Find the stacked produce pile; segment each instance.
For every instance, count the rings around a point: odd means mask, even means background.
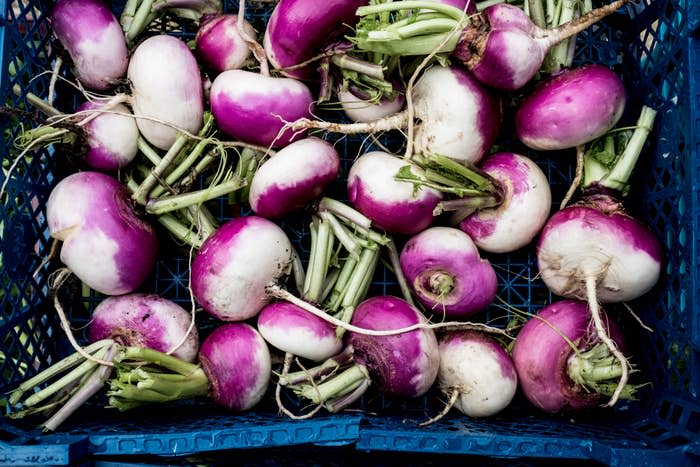
[[[124,411],[146,404],[205,396],[232,412],[254,408],[274,385],[280,411],[295,419],[352,408],[367,390],[399,398],[416,398],[437,387],[449,400],[443,412],[425,423],[435,422],[453,407],[469,417],[489,417],[508,407],[519,389],[533,405],[550,414],[614,404],[635,394],[624,337],[600,304],[631,302],[656,285],[662,265],[661,245],[647,227],[627,214],[622,205],[633,168],[653,127],[655,110],[642,106],[636,126],[616,128],[626,107],[626,91],[618,75],[599,63],[572,68],[576,34],[627,4],[618,0],[594,10],[585,2],[561,0],[551,12],[504,3],[487,6],[459,0],[328,0],[280,0],[262,32],[246,21],[244,2],[236,14],[225,14],[219,1],[128,1],[119,18],[100,0],[58,0],[52,12],[50,25],[85,101],[72,113],[62,113],[40,96],[26,95],[28,102],[47,115],[44,124],[22,133],[16,142],[23,153],[50,144],[70,144],[81,153],[80,170],[56,183],[45,212],[52,237],[60,242],[60,269],[52,279],[55,290],[72,274],[104,298],[89,321],[89,345],[80,347],[63,323],[77,352],[25,382],[10,395],[14,418],[44,412],[43,427],[53,431],[84,402],[106,387],[110,406]],[[496,271],[486,256],[535,250],[540,277],[557,299],[532,316],[508,310],[521,319],[499,328],[480,321],[486,308],[501,302]],[[191,313],[146,288],[158,257],[170,254],[173,244],[159,245],[159,230],[190,251]],[[562,204],[554,207],[546,173],[527,155],[513,152],[508,143],[516,138],[534,154],[577,154],[577,173]],[[373,139],[386,132],[402,142],[402,155],[379,144],[358,155],[345,175],[332,134],[362,134]],[[288,220],[302,218],[309,225],[309,253],[301,256],[286,229]],[[190,44],[153,26],[174,19],[198,25],[197,36]],[[210,202],[224,197],[232,205],[245,205],[246,215],[223,219],[211,213]],[[381,268],[390,273],[401,296],[374,295],[372,285]],[[220,323],[200,343],[197,309]],[[284,391],[314,408],[297,411],[286,408],[279,394]],[[340,197],[331,196],[330,185],[345,184]],[[504,122],[513,122],[515,135],[504,135]]]

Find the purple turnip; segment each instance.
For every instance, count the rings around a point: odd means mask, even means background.
[[[394,179],[400,168],[407,165],[405,160],[388,153],[380,151],[372,151],[361,156],[353,164],[348,174],[348,199],[355,208],[369,218],[375,226],[393,233],[414,234],[428,227],[434,220],[433,211],[442,198],[442,194],[432,188],[416,187],[410,182],[399,181]],[[421,171],[413,166],[410,170]]]
[[[199,364],[195,365],[156,351],[128,347],[121,357],[137,361],[140,357],[145,365],[138,367],[119,365],[116,373],[109,382],[109,405],[122,411],[131,409],[146,403],[157,403],[204,396],[208,397],[216,404],[226,409],[237,412],[251,409],[263,398],[269,384],[271,373],[271,358],[267,345],[255,328],[245,323],[227,323],[218,327],[202,342],[198,355]]]
[[[248,216],[232,219],[221,226],[207,238],[193,260],[191,268],[191,285],[193,295],[206,312],[219,319],[226,321],[241,321],[256,316],[269,299],[265,288],[289,273],[292,261],[292,245],[283,230],[271,221],[257,216]]]
[[[589,12],[555,29],[548,30],[537,27],[523,11],[515,6],[504,3],[490,6],[478,14],[467,15],[461,9],[439,3],[420,1],[400,1],[383,3],[358,8],[357,14],[360,18],[353,41],[361,51],[368,51],[392,55],[426,55],[432,52],[448,53],[467,67],[480,82],[492,87],[507,90],[519,89],[532,79],[541,68],[546,54],[550,48],[624,6],[630,0],[617,0],[609,4]],[[420,8],[420,13],[392,24],[383,17],[389,12],[412,11]]]
[[[281,0],[275,7],[268,21],[263,41],[267,57],[274,68],[281,69],[302,64],[321,52],[326,45],[344,33],[350,33],[350,28],[356,21],[355,13],[357,8],[368,3],[368,0],[327,0],[320,9],[316,0]],[[282,71],[285,75],[294,78],[305,79],[311,77],[315,71],[315,64],[308,66]]]
[[[479,168],[495,179],[502,191],[500,203],[493,207],[480,208],[475,212],[459,223],[459,228],[468,234],[481,250],[494,253],[505,253],[514,251],[530,243],[540,231],[548,218],[551,206],[551,192],[547,178],[540,168],[530,159],[518,154],[501,152],[489,156],[480,163]]]
[[[192,320],[190,313],[172,301],[154,294],[142,293],[133,293],[114,297],[109,297],[100,302],[93,312],[88,328],[88,335],[91,342],[107,339],[111,339],[124,346],[144,347],[170,354],[190,363],[195,360],[199,349],[199,341],[197,329],[191,326]]]
[[[585,301],[563,300],[544,307],[539,313],[528,320],[518,333],[512,353],[521,390],[532,404],[545,412],[552,413],[582,410],[604,405],[606,399],[616,392],[617,380],[623,374],[623,366],[617,358],[610,353],[608,347],[599,338],[596,328],[591,321],[592,316]],[[601,319],[616,347],[624,350],[624,342],[616,323],[601,311]],[[627,383],[619,394],[623,398],[631,398],[635,389]]]
[[[257,320],[257,329],[266,341],[278,349],[309,360],[319,362],[337,354],[342,350],[343,342],[336,334],[335,326],[289,302],[280,301],[267,304],[259,314]]]
[[[145,281],[155,264],[157,242],[155,230],[136,215],[132,208],[126,188],[112,177],[96,172],[79,172],[66,177],[55,186],[48,199],[46,216],[51,237],[63,241],[60,254],[61,260],[73,273],[90,287],[106,295],[119,295],[132,292]]]
[[[246,41],[239,30],[238,15],[227,14],[215,17],[201,24],[195,37],[196,53],[207,66],[218,72],[242,68],[251,55],[251,51]],[[255,37],[256,33],[249,21],[243,20],[244,35]]]
[[[248,143],[264,146],[282,147],[304,136],[304,132],[285,128],[285,123],[310,117],[313,107],[313,97],[307,86],[301,82],[290,78],[273,77],[242,70],[228,70],[218,75],[213,81],[210,93],[211,110],[221,130],[227,134]]]
[[[592,64],[564,71],[538,83],[534,90],[520,103],[515,118],[517,136],[528,147],[539,150],[557,150],[571,148],[591,141],[603,135],[616,125],[623,113],[626,101],[626,94],[623,81],[607,67],[596,64]]]
[[[351,331],[348,336],[348,352],[352,352],[352,365],[348,366],[348,358],[340,356],[321,366],[321,370],[311,369],[309,373],[289,374],[280,384],[291,387],[297,394],[317,404],[321,404],[331,412],[336,412],[353,403],[374,383],[381,393],[398,397],[413,398],[425,394],[435,381],[438,372],[439,358],[437,339],[432,329],[423,328],[390,336],[372,336]],[[358,305],[350,324],[363,329],[376,330],[392,330],[427,322],[425,317],[414,307],[399,298],[388,296],[378,296],[367,299]],[[318,384],[306,381],[307,375],[326,376],[326,370],[330,365],[341,371]]]
[[[638,298],[650,290],[659,279],[663,256],[662,246],[656,236],[648,227],[625,212],[619,199],[628,191],[627,182],[653,124],[656,112],[644,106],[632,135],[624,143],[624,150],[615,147],[614,134],[608,135],[609,143],[601,142],[609,149],[600,153],[593,151],[587,153],[584,160],[584,193],[579,201],[555,213],[543,228],[537,247],[537,258],[541,278],[553,293],[568,298],[587,300],[600,339],[610,347],[610,351],[621,360],[624,371],[618,389],[612,399],[612,404],[626,382],[628,365],[607,334],[598,312],[598,303],[624,302]]]
[[[126,42],[121,28],[116,18],[108,7],[99,0],[58,0],[51,13],[50,22],[53,32],[71,57],[75,74],[79,81],[89,89],[104,90],[115,85],[122,80],[127,71],[128,59]]]
[[[400,264],[408,282],[419,301],[437,316],[443,315],[449,318],[462,318],[470,316],[485,308],[494,300],[497,290],[497,279],[495,271],[488,261],[480,258],[477,247],[468,235],[458,229],[447,227],[431,227],[410,238],[403,247],[400,256]]]
[[[334,147],[328,142],[316,137],[308,137],[292,143],[277,152],[257,169],[250,183],[249,202],[254,212],[262,217],[275,218],[280,217],[305,206],[320,195],[325,187],[337,177],[340,165],[340,158]]]

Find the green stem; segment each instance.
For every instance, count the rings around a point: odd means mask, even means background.
[[[339,54],[331,56],[330,60],[335,66],[341,69],[356,72],[382,81],[385,79],[383,69],[381,66],[376,64],[367,62],[344,54]]]
[[[127,0],[125,4],[124,9],[120,18],[120,24],[124,32],[129,30],[133,21],[137,6],[139,0]]]
[[[345,260],[341,269],[339,276],[329,297],[326,302],[327,303],[327,307],[331,312],[337,312],[343,299],[349,283],[355,269],[359,260],[359,255],[358,258],[350,257]]]
[[[400,265],[400,256],[394,240],[390,239],[386,246],[389,254],[390,263],[405,301],[414,306],[415,304],[410,287]]]
[[[654,124],[656,111],[644,105],[637,122],[637,126],[623,153],[615,164],[611,171],[600,183],[603,185],[625,194],[628,189],[628,181],[637,162],[649,134]]]
[[[24,393],[29,390],[47,381],[60,373],[69,369],[77,365],[85,359],[81,354],[76,352],[63,359],[40,373],[24,381],[10,394],[9,401],[10,405],[14,405],[18,403]],[[114,342],[110,339],[104,339],[84,347],[85,352],[91,354],[107,348]]]
[[[194,182],[196,178],[200,174],[215,160],[219,157],[225,155],[225,150],[217,144],[216,146],[209,151],[200,159],[192,170],[182,179],[178,185],[182,187],[186,186]]]
[[[152,349],[136,347],[128,347],[122,350],[122,356],[119,361],[129,360],[138,361],[142,361],[162,367],[185,376],[193,374],[199,369],[198,365],[186,362],[173,356]]]
[[[328,379],[327,381],[317,385],[305,385],[295,388],[295,392],[301,396],[311,401],[315,404],[321,404],[328,400],[340,395],[346,393],[348,387],[353,387],[364,380],[370,380],[367,370],[364,366],[355,364],[341,373]]]
[[[332,246],[333,235],[329,223],[319,218],[315,225],[316,234],[315,245],[312,241],[312,254],[308,268],[306,277],[307,281],[305,288],[304,299],[316,304],[321,302],[325,278],[328,272],[328,253]]]
[[[380,13],[401,11],[417,9],[440,13],[457,21],[463,20],[464,14],[461,9],[451,6],[436,2],[431,2],[416,0],[404,0],[406,1],[384,3],[373,5],[359,7],[356,11],[356,15],[362,17],[362,16],[375,15]]]
[[[45,100],[30,92],[25,95],[26,100],[33,106],[40,110],[46,115],[50,117],[63,115],[64,114],[51,105]],[[13,87],[19,87],[19,85],[14,85]]]
[[[439,35],[444,38],[444,34],[454,30],[459,31],[461,22],[446,18],[436,18],[429,20],[410,23],[398,28],[394,27],[376,31],[368,31],[366,40],[372,41],[403,40],[416,37],[429,36],[434,34]]]
[[[318,211],[328,211],[358,226],[363,227],[366,229],[371,229],[372,225],[371,220],[353,208],[339,201],[325,197],[319,202]]]
[[[500,190],[499,183],[486,173],[474,167],[467,166],[447,157],[435,154],[414,156],[413,161],[425,170],[432,170],[454,180],[458,183],[466,186],[472,185],[481,191],[488,192],[496,192]]]
[[[168,214],[164,214],[157,217],[158,222],[169,232],[171,236],[180,241],[196,248],[197,249],[201,248],[204,239],[206,238],[186,225],[174,216]]]
[[[216,186],[182,194],[170,196],[166,198],[152,199],[147,202],[146,206],[146,210],[149,214],[158,215],[182,209],[190,206],[197,205],[239,189],[245,185],[243,180],[234,177],[234,179],[223,182]]]
[[[148,160],[154,165],[156,166],[160,163],[162,159],[159,154],[155,151],[143,137],[139,136],[137,142],[137,146],[140,152],[145,155]]]
[[[368,38],[358,37],[353,38],[353,40],[361,51],[368,51],[390,55],[408,56],[423,55],[427,55],[435,51],[435,53],[448,53],[453,51],[457,45],[460,39],[460,34],[453,34],[446,40],[445,33],[410,38],[381,41],[369,40]]]
[[[357,239],[348,229],[344,227],[332,213],[325,211],[318,212],[319,217],[328,223],[332,229],[335,236],[352,257],[359,259],[359,255],[362,249],[361,245],[358,244]]]
[[[124,31],[126,39],[129,44],[140,34],[143,32],[150,22],[149,19],[154,0],[141,0],[142,2],[136,9],[130,22],[127,29]],[[127,23],[127,20],[123,21]]]
[[[148,176],[142,183],[139,188],[132,196],[133,200],[142,205],[146,205],[149,195],[157,183],[159,179],[170,166],[190,138],[186,135],[180,133],[173,144]]]
[[[71,145],[75,143],[76,135],[73,131],[66,128],[56,128],[49,125],[41,126],[32,129],[26,130],[19,134],[15,141],[15,146],[21,149],[25,149],[37,141],[42,141],[42,146],[46,146],[50,144],[67,144]]]
[[[177,181],[189,170],[200,157],[211,141],[207,139],[201,139],[194,147],[174,169],[165,177],[165,186],[174,186]],[[199,133],[199,136],[205,136],[211,129],[215,120],[210,112],[206,112],[203,119],[204,123],[202,128]],[[154,198],[160,196],[166,188],[162,184],[153,189],[151,196]]]
[[[535,25],[545,30],[547,27],[544,8],[541,0],[527,0],[529,7],[530,17]]]
[[[322,364],[315,367],[296,372],[289,373],[280,376],[278,381],[281,386],[288,386],[297,385],[324,378],[349,365],[353,359],[353,353],[351,347],[346,347],[341,353],[326,360]]]
[[[499,206],[502,202],[502,197],[491,194],[486,194],[484,195],[472,195],[456,199],[441,201],[436,207],[433,213],[436,216],[445,211],[455,211],[459,210],[461,218],[457,223],[480,209],[485,209]]]

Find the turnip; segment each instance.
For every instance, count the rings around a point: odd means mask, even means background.
[[[336,328],[326,321],[286,301],[278,301],[266,305],[260,312],[257,318],[257,329],[265,340],[278,349],[312,361],[321,361],[337,354],[342,350],[343,342],[336,334]]]
[[[290,241],[282,229],[269,220],[256,216],[248,216],[232,219],[221,226],[207,238],[201,248],[194,257],[191,268],[191,286],[194,297],[208,314],[225,321],[241,321],[255,316],[269,300],[266,287],[287,275],[291,268],[293,250]]]
[[[228,14],[215,17],[201,24],[195,37],[196,53],[205,64],[217,72],[242,68],[251,55],[249,46],[239,30],[239,20],[237,15]],[[242,25],[244,29],[244,34],[251,37],[255,37],[256,33],[249,21],[243,20]]]
[[[344,33],[350,33],[350,28],[356,21],[355,11],[359,7],[367,4],[369,0],[331,0],[324,2],[323,8],[319,8],[318,2],[314,0],[281,0],[275,7],[267,23],[263,44],[267,57],[274,68],[281,69],[286,76],[302,79],[310,78],[315,72],[314,64],[286,70],[284,68],[303,64],[321,52],[326,45]]]
[[[95,90],[104,90],[117,84],[122,80],[127,70],[128,60],[126,43],[119,23],[109,8],[99,0],[58,0],[52,11],[50,21],[52,31],[71,56],[76,77],[87,88]]]
[[[439,360],[437,340],[432,330],[424,328],[389,336],[371,336],[350,331],[348,336],[349,352],[352,352],[352,365],[347,368],[347,358],[331,359],[330,363],[320,367],[335,366],[336,370],[343,370],[332,376],[324,379],[322,383],[305,382],[306,375],[326,376],[326,371],[311,369],[309,373],[289,374],[280,384],[291,387],[297,394],[317,404],[321,404],[331,412],[336,412],[353,403],[374,383],[380,392],[398,397],[412,398],[425,394],[435,381],[438,372]],[[398,298],[389,296],[378,296],[367,299],[358,305],[350,324],[363,329],[378,330],[390,330],[427,322],[424,317],[415,307]]]
[[[144,347],[170,354],[185,361],[191,362],[195,360],[199,347],[198,329],[190,326],[192,321],[190,314],[176,303],[155,294],[141,293],[134,293],[113,297],[109,297],[100,302],[93,312],[88,328],[88,335],[91,342],[107,339],[111,339],[124,346]]]
[[[308,137],[292,143],[280,150],[259,167],[252,178],[249,194],[249,203],[255,213],[263,217],[274,218],[283,216],[306,205],[321,194],[324,188],[337,177],[340,165],[340,156],[331,144],[317,137]]]
[[[620,392],[616,380],[622,376],[624,366],[609,350],[599,337],[596,328],[591,321],[592,316],[586,302],[574,300],[563,300],[544,307],[539,313],[528,320],[518,333],[512,353],[520,387],[528,400],[538,408],[549,413],[575,411],[604,405],[605,400],[618,391],[621,398],[632,398],[635,388],[626,383]],[[600,318],[616,348],[624,349],[624,342],[617,325],[600,310]]]
[[[126,96],[118,96],[108,99],[97,99],[81,104],[74,114],[64,114],[42,99],[32,93],[27,93],[26,99],[49,117],[45,123],[35,128],[21,132],[15,142],[16,146],[23,149],[36,148],[40,145],[46,145],[59,143],[72,145],[85,164],[94,169],[112,171],[126,167],[137,155],[139,132],[134,118],[129,109],[119,102],[127,100]],[[85,150],[82,155],[78,150]]]
[[[417,121],[413,141],[415,153],[438,154],[463,163],[477,163],[485,154],[495,141],[500,129],[502,117],[500,101],[471,76],[469,72],[459,66],[446,67],[435,65],[425,71],[415,84],[411,94],[412,108],[379,120],[363,123],[343,124],[314,121],[304,119],[291,124],[293,129],[319,128],[329,131],[352,134],[357,133],[369,133],[408,128],[411,112]]]
[[[100,114],[85,126],[89,148],[83,159],[86,164],[95,169],[115,171],[125,167],[135,158],[138,152],[137,144],[139,133],[136,121],[127,107],[120,104],[116,105],[108,112],[100,112],[102,104],[88,101],[77,108],[76,113],[84,111],[95,111]]]
[[[547,30],[537,27],[521,9],[505,3],[494,5],[477,14],[467,16],[461,9],[439,3],[409,0],[383,3],[358,8],[357,15],[362,18],[356,28],[356,35],[352,39],[360,50],[393,55],[427,55],[433,52],[448,53],[467,67],[479,81],[491,87],[507,90],[519,89],[531,80],[541,68],[545,55],[550,48],[624,6],[630,0],[617,0],[572,20],[555,29]],[[389,12],[402,12],[421,10],[407,21],[400,19],[393,24],[384,19]]]
[[[437,380],[437,385],[445,395],[450,397],[450,402],[443,414],[453,406],[465,415],[472,417],[486,417],[494,415],[505,409],[511,402],[518,387],[518,378],[512,358],[500,343],[493,338],[475,331],[458,331],[445,333],[439,340],[440,365]]]
[[[623,113],[626,101],[626,94],[623,81],[607,67],[596,64],[592,64],[564,71],[538,83],[534,90],[520,103],[515,118],[517,136],[528,147],[539,150],[554,150],[571,148],[591,141],[603,135],[616,125]]]
[[[405,160],[383,151],[372,151],[362,155],[353,164],[348,174],[348,200],[356,209],[372,220],[373,225],[392,233],[414,234],[428,227],[434,220],[433,211],[442,198],[442,194],[436,190],[426,187],[416,188],[412,183],[395,180],[394,177],[402,167],[406,166]],[[411,171],[421,171],[416,167],[412,166]]]
[[[401,268],[418,300],[433,313],[451,318],[461,318],[470,316],[483,309],[494,300],[497,290],[497,279],[495,271],[488,260],[481,259],[476,246],[469,236],[460,230],[449,227],[431,227],[410,238],[404,246],[400,256]]]
[[[18,405],[26,392],[40,384],[56,379],[51,384],[22,401],[20,410],[10,414],[14,419],[58,408],[56,412],[42,424],[45,430],[56,430],[70,415],[108,382],[109,406],[122,411],[136,408],[148,403],[164,402],[207,395],[217,404],[229,410],[240,411],[248,410],[257,404],[265,394],[271,376],[271,359],[267,345],[255,329],[246,323],[227,323],[215,329],[203,342],[198,353],[199,365],[153,349],[141,347],[123,347],[110,339],[100,340],[69,356],[21,384],[10,396],[9,405]]]
[[[495,179],[502,191],[500,203],[492,207],[480,207],[476,205],[477,211],[459,223],[459,228],[468,234],[481,250],[494,253],[506,253],[514,251],[530,243],[540,231],[548,218],[551,206],[551,192],[547,178],[540,168],[530,158],[514,153],[499,152],[489,156],[480,163],[479,168]],[[474,210],[476,202],[472,201],[469,209]]]
[[[129,62],[127,75],[131,85],[131,103],[140,132],[148,142],[160,149],[169,149],[175,141],[179,132],[186,131],[195,134],[202,128],[204,110],[202,80],[197,62],[187,45],[176,37],[165,35],[151,36],[139,44],[134,51]]]
[[[381,119],[399,112],[403,107],[405,100],[403,93],[397,91],[393,97],[388,97],[382,96],[377,100],[363,92],[353,86],[348,86],[347,89],[339,89],[336,94],[343,111],[348,118],[355,122],[368,122]]]
[[[599,317],[598,302],[606,303],[629,301],[642,296],[654,286],[660,276],[663,253],[661,245],[652,231],[642,223],[625,212],[619,199],[628,191],[627,182],[653,124],[656,112],[644,106],[635,129],[622,151],[615,147],[614,134],[610,135],[605,144],[607,150],[599,153],[593,151],[586,153],[583,197],[578,202],[555,213],[543,228],[537,247],[537,258],[541,278],[552,292],[563,297],[587,300],[600,339],[610,347],[610,351],[620,359],[624,358],[607,337],[606,330]],[[625,361],[622,366],[624,371],[618,389],[622,391],[627,375],[627,365]],[[615,403],[616,393],[610,403]]]
[[[54,238],[62,241],[60,259],[73,273],[90,287],[106,295],[118,295],[132,292],[146,280],[155,263],[157,242],[155,230],[146,222],[138,217],[132,209],[126,188],[110,176],[95,172],[80,172],[71,175],[60,181],[52,190],[47,203],[47,219],[50,235]]]
[[[248,143],[264,146],[282,147],[304,136],[304,132],[284,128],[287,122],[310,117],[313,107],[313,98],[307,86],[301,82],[290,78],[273,77],[243,70],[228,70],[218,75],[213,81],[210,93],[211,110],[221,130],[227,134]]]

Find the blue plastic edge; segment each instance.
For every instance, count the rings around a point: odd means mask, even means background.
[[[197,432],[133,434],[127,433],[93,434],[89,435],[92,455],[153,455],[176,456],[189,455],[202,452],[236,449],[265,448],[280,446],[333,443],[338,444],[353,444],[360,436],[360,416],[336,415],[325,419],[286,421],[275,420],[257,425],[252,429],[249,424],[236,428],[201,430]]]
[[[688,29],[689,33],[693,33],[700,25],[700,3],[695,0],[688,0]]]
[[[517,432],[510,436],[500,436],[473,434],[466,435],[459,432],[419,432],[408,429],[406,431],[396,430],[389,432],[383,429],[369,426],[362,429],[356,446],[356,450],[369,451],[403,452],[465,455],[496,458],[517,458],[532,459],[536,458],[592,460],[604,463],[609,466],[631,467],[671,465],[675,467],[686,467],[697,466],[700,461],[700,441],[671,449],[646,449],[642,444],[634,446],[616,447],[610,444],[572,438],[548,437],[545,442],[538,436],[523,436]]]
[[[43,439],[41,444],[31,444],[23,445],[11,444],[0,442],[0,465],[7,466],[19,465],[26,466],[35,465],[39,466],[54,465],[73,465],[77,460],[86,456],[89,451],[89,446],[88,439],[83,436],[69,436],[59,435],[49,439]]]
[[[688,59],[690,75],[689,85],[690,107],[690,119],[689,126],[691,133],[691,141],[693,145],[691,149],[692,156],[694,161],[700,161],[700,43],[700,39],[691,34],[687,40]],[[700,212],[697,208],[700,203],[700,173],[696,170],[691,174],[692,180],[692,212],[696,213]],[[695,349],[700,349],[700,310],[696,309],[692,316],[692,331],[691,342]],[[697,233],[700,226],[700,214],[692,219],[693,241],[693,258],[697,258],[700,253],[700,237]],[[692,283],[696,284],[700,276],[700,262],[696,260],[694,268],[690,271]],[[695,309],[700,305],[700,290],[696,288],[693,303]],[[697,367],[692,371],[700,371]]]

